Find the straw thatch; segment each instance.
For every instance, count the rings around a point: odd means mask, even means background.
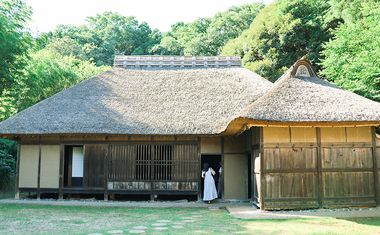
[[[141,69],[137,70],[115,68],[110,71],[88,80],[55,95],[23,111],[11,118],[0,123],[0,134],[63,134],[67,133],[106,134],[213,134],[222,132],[230,121],[248,105],[264,94],[273,84],[253,73],[243,68],[166,69],[156,70]]]
[[[272,89],[248,107],[245,112],[241,117],[249,118],[255,120],[282,122],[360,122],[364,121],[368,122],[373,121],[380,123],[380,103],[372,101],[363,97],[342,89],[326,81],[319,79],[312,70],[309,62],[305,59],[301,59],[294,64],[274,85]],[[298,66],[306,67],[310,76],[298,76],[297,72]]]

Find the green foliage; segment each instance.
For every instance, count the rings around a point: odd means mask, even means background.
[[[14,177],[15,173],[17,146],[16,142],[4,139],[0,139],[0,191],[2,190],[6,190],[13,187],[9,184],[13,182],[12,178]]]
[[[273,81],[274,81],[290,66],[298,59],[306,54],[316,65],[320,59],[320,52],[322,48],[322,44],[331,38],[328,28],[324,28],[324,14],[329,7],[325,0],[297,0],[293,1],[287,0],[283,0],[266,6],[257,16],[252,23],[249,29],[243,32],[241,36],[228,42],[224,47],[222,51],[222,55],[237,55],[242,56],[245,66],[250,69]]]
[[[81,26],[61,25],[49,35],[43,34],[37,41],[41,44],[45,43],[47,48],[51,50],[56,51],[63,55],[72,55],[81,59],[93,61],[98,65],[113,65],[114,54],[123,54],[127,55],[134,54],[149,54],[153,46],[159,42],[161,38],[161,33],[156,30],[152,30],[146,22],[140,23],[133,17],[126,17],[116,13],[108,12],[87,18],[87,24]],[[47,43],[43,40],[48,39]]]
[[[16,101],[16,106],[18,111],[22,110],[38,102],[51,96],[60,91],[70,87],[92,76],[100,73],[109,68],[105,66],[101,67],[97,67],[90,62],[81,60],[71,56],[62,55],[52,50],[44,49],[33,53],[32,52],[30,61],[25,68],[25,76],[21,78],[12,91],[13,92],[18,94]]]
[[[25,2],[21,0],[0,0],[0,96],[6,87],[9,87],[17,74],[19,74],[25,62],[24,58],[27,54],[27,52],[31,39],[30,35],[24,31],[24,27],[31,14],[30,8],[26,6]]]
[[[153,48],[153,52],[157,54],[170,55],[217,55],[220,53],[221,49],[227,41],[240,35],[243,30],[247,29],[263,5],[258,3],[252,3],[254,4],[245,5],[238,7],[232,7],[227,11],[216,14],[213,18],[201,18],[191,23],[186,24],[181,22],[174,24],[169,32],[164,35],[160,43]]]
[[[347,23],[351,23],[363,17],[363,13],[365,13],[361,11],[363,5],[367,5],[368,3],[373,4],[371,3],[376,4],[377,0],[329,0],[329,3],[330,7],[327,13],[326,14],[326,22],[329,23],[333,21],[337,21],[341,23],[343,22]]]
[[[373,1],[368,3],[361,3],[359,8],[355,9],[353,17],[346,16],[349,20],[343,23],[335,32],[334,40],[329,41],[325,46],[324,54],[325,58],[322,62],[323,68],[322,74],[328,78],[339,86],[352,91],[358,94],[380,102],[380,24],[380,3]]]
[[[59,53],[60,54],[64,56],[73,56],[77,58],[83,59],[87,59],[86,57],[85,48],[84,48],[75,40],[69,37],[65,36],[61,38],[54,38],[49,41],[44,48],[53,52]]]

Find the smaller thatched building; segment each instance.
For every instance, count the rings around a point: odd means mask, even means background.
[[[110,195],[146,195],[152,199],[167,195],[192,195],[202,197],[201,164],[207,162],[218,172],[221,162],[223,166],[223,182],[222,197],[227,200],[251,200],[262,209],[302,208],[338,206],[369,206],[379,204],[380,140],[375,133],[375,127],[380,125],[380,104],[339,88],[316,77],[308,61],[303,59],[297,62],[274,84],[241,67],[240,59],[233,57],[141,57],[125,56],[116,58],[113,69],[59,93],[0,123],[0,136],[16,140],[20,143],[17,171],[17,197],[24,192],[35,192],[38,198],[45,193],[55,193],[60,199],[73,194],[101,194],[106,201]]]
[[[246,109],[240,117],[231,122],[231,126],[242,124],[251,129],[253,138],[252,146],[252,162],[254,189],[253,198],[261,208],[274,209],[349,206],[366,206],[375,205],[380,201],[379,174],[380,169],[379,136],[375,134],[375,127],[379,125],[380,115],[380,104],[339,88],[328,82],[317,78],[308,60],[302,59],[294,64],[274,85],[268,92],[250,105]]]

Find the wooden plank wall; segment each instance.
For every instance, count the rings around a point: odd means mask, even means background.
[[[348,206],[370,206],[375,205],[375,195],[373,161],[372,146],[372,135],[370,127],[344,128],[326,128],[320,129],[321,147],[322,189],[322,200],[323,206],[329,207]]]
[[[103,144],[85,144],[84,147],[84,167],[83,186],[90,188],[103,188],[104,186],[104,158],[106,154],[107,145]]]
[[[377,133],[375,129],[373,129],[373,139],[374,150],[376,157],[376,162],[375,160],[377,171],[377,179],[378,179],[376,183],[377,183],[377,203],[380,204],[380,128],[378,128],[377,131]]]
[[[318,128],[263,127],[263,153],[261,167],[261,190],[263,197],[261,207],[265,209],[283,209],[348,206],[368,206],[375,205],[375,196],[374,161],[372,152],[371,133],[371,128],[367,127],[349,128],[334,128],[330,127]]]
[[[262,207],[265,209],[281,209],[304,208],[313,208],[318,207],[318,179],[317,164],[318,160],[317,155],[316,128],[279,128],[263,127],[263,145],[261,177],[262,179],[261,187],[263,200]]]

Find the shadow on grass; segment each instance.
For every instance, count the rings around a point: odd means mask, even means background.
[[[8,191],[8,190],[6,191],[0,191],[0,199],[10,199],[14,198],[15,193],[12,189],[12,191]]]
[[[359,223],[357,224],[369,225],[376,226],[380,227],[380,217],[367,217],[363,218],[346,218],[341,220],[346,220],[352,222]]]

